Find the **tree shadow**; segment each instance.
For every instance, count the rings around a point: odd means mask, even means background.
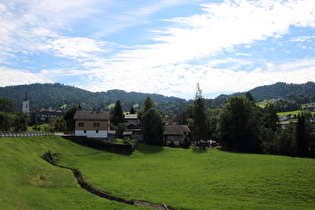
[[[197,146],[193,146],[192,149],[193,152],[197,154],[203,154],[208,152],[209,148],[205,148],[204,150],[204,148],[200,148]]]
[[[138,145],[136,149],[135,150],[140,152],[144,154],[153,154],[161,152],[164,150],[164,147],[160,146],[147,145],[142,143],[138,143]]]

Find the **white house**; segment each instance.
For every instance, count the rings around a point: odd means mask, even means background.
[[[108,138],[108,134],[110,122],[110,114],[109,112],[97,111],[76,111],[75,116],[74,114],[75,126],[75,136],[85,136],[89,138],[103,138],[107,139]]]

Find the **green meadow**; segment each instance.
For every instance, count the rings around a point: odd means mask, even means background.
[[[49,150],[54,153],[58,153],[58,165],[79,169],[87,181],[95,187],[111,194],[128,200],[135,199],[159,204],[164,203],[171,208],[178,209],[315,209],[315,159],[268,155],[248,154],[225,152],[215,149],[199,150],[199,148],[182,149],[163,147],[157,147],[140,144],[132,155],[121,155],[83,147],[57,136],[40,137],[0,138],[0,145],[0,205],[0,209],[145,209],[145,207],[128,205],[106,200],[91,194],[80,188],[75,181],[71,171],[50,165],[39,157]]]

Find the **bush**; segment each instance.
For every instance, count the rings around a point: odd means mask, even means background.
[[[42,160],[43,159],[52,164],[55,165],[57,161],[56,157],[58,156],[58,153],[52,153],[49,149],[48,152],[47,152],[42,156]]]
[[[188,149],[191,144],[191,142],[189,138],[187,138],[189,137],[185,135],[183,142],[183,148]]]

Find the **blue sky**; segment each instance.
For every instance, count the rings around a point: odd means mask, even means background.
[[[186,0],[149,0],[145,1],[109,0],[35,0],[31,1],[19,0],[12,1],[2,0],[0,6],[0,86],[5,86],[36,83],[52,83],[57,82],[78,87],[95,92],[113,89],[150,93],[156,93],[190,99],[194,97],[197,83],[199,83],[205,97],[214,97],[222,93],[246,91],[258,86],[272,84],[280,81],[290,83],[303,83],[315,80],[315,5],[313,0],[229,0],[224,1]]]

